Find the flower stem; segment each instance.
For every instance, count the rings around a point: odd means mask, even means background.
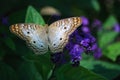
[[[53,69],[51,75],[48,80],[56,80],[55,72],[57,68],[56,64],[55,66],[54,64]]]

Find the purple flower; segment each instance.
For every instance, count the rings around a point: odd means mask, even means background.
[[[83,40],[83,38],[81,36],[77,35],[75,35],[75,40],[77,44],[80,44],[81,40]]]
[[[115,32],[120,32],[120,25],[119,24],[115,24],[114,27],[113,27]]]
[[[84,33],[90,33],[90,31],[89,27],[85,26],[82,26],[81,28]]]
[[[52,57],[52,59],[54,63],[59,63],[59,65],[62,61],[63,63],[65,59],[60,57],[63,57],[62,53],[63,54],[65,52],[69,53],[70,59],[72,63],[74,66],[78,66],[80,62],[80,61],[82,58],[81,54],[84,52],[88,54],[88,53],[92,52],[94,55],[94,56],[96,59],[101,57],[102,53],[96,42],[95,36],[94,38],[90,33],[90,30],[88,26],[89,22],[87,18],[86,17],[82,17],[83,22],[83,26],[79,28],[76,29],[69,37],[68,43],[66,45],[63,51],[63,52],[53,54]],[[95,25],[93,26],[98,25],[100,26],[101,24],[97,19],[95,23],[97,24],[93,24]]]
[[[97,28],[98,30],[102,29],[102,22],[100,20],[96,19],[95,19],[92,24],[93,29],[94,28]]]
[[[72,38],[76,36],[77,35],[79,35],[78,29],[76,29],[70,36],[69,38]]]
[[[89,20],[84,16],[80,17],[82,18],[82,25],[85,26],[89,25]]]
[[[101,21],[97,19],[95,19],[92,24],[93,27],[101,27],[102,25]]]
[[[84,52],[88,54],[89,52],[93,52],[94,49],[95,51],[94,47],[95,49],[96,39],[89,33],[90,34],[86,33],[88,34],[84,33],[77,36],[81,37],[80,41],[78,37],[77,39],[79,40],[76,40],[76,43],[80,45],[80,46],[84,48]],[[80,42],[77,42],[78,41]]]
[[[80,60],[82,59],[81,54],[82,52],[83,54],[83,48],[81,47],[79,46],[81,45],[75,44],[73,48],[72,50],[71,48],[71,51],[69,53],[71,57],[71,60],[72,64],[79,65],[80,64],[78,64]],[[77,63],[77,64],[76,64],[76,63]]]
[[[81,45],[85,47],[88,47],[90,42],[90,39],[86,38],[81,41]]]
[[[55,53],[51,54],[51,58],[52,62],[56,64],[57,65],[64,64],[66,62],[64,56],[65,55],[61,52],[57,53]]]
[[[94,52],[94,57],[95,59],[99,59],[102,55],[102,52],[100,48],[97,48]]]
[[[91,49],[94,51],[98,48],[98,45],[96,43],[92,45]]]
[[[92,34],[90,37],[91,41],[91,43],[96,43],[96,40],[94,36],[93,38]]]
[[[73,48],[74,44],[73,42],[68,42],[65,47],[67,47],[65,48],[69,51]]]

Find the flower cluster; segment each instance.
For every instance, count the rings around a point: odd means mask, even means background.
[[[65,50],[69,53],[71,61],[71,63],[75,66],[79,65],[79,63],[82,58],[81,54],[84,52],[84,53],[89,54],[90,52],[94,53],[94,56],[96,59],[101,57],[101,51],[96,42],[95,36],[94,38],[90,33],[90,30],[88,26],[89,22],[87,18],[83,17],[82,18],[82,22],[83,20],[82,26],[78,28],[69,36],[69,40],[67,44],[68,45],[66,45],[64,50]],[[56,62],[54,63],[60,62],[60,59],[63,60],[59,57],[58,59],[58,55],[60,55],[60,53],[56,53],[52,55],[54,58],[54,60],[52,57],[53,62]],[[63,56],[63,53],[66,51],[63,51],[62,54]],[[58,60],[59,58],[59,62]]]
[[[85,33],[90,33],[90,30],[88,24],[89,26],[89,22],[87,18],[83,16],[81,17],[82,19],[82,25],[81,30]]]
[[[100,20],[96,19],[95,18],[92,24],[92,27],[98,29],[96,30],[101,30],[102,28],[102,22]]]

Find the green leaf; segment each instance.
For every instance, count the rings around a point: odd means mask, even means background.
[[[15,51],[16,49],[15,44],[11,38],[9,37],[8,37],[4,39],[5,44],[10,48]]]
[[[0,80],[18,80],[16,73],[13,69],[14,68],[12,68],[8,65],[2,62],[0,62]]]
[[[45,25],[45,23],[41,15],[31,6],[29,6],[27,12],[25,22],[28,23],[33,23],[43,25]]]
[[[117,35],[118,33],[113,31],[109,31],[107,32],[103,32],[100,34],[99,35],[99,44],[101,48],[107,47],[105,46],[107,45],[113,41]]]
[[[98,0],[91,0],[91,2],[93,7],[96,11],[100,11],[100,6],[98,2]]]
[[[107,62],[100,61],[96,60],[81,60],[80,65],[85,67],[86,68],[95,72],[96,73],[101,75],[105,77],[109,80],[112,80],[117,77],[120,73],[120,65],[115,64]]]
[[[112,60],[115,61],[118,55],[119,57],[120,53],[120,42],[115,42],[117,43],[110,44],[106,49],[104,53],[104,55],[105,55]]]
[[[118,22],[115,16],[114,15],[110,15],[107,19],[103,25],[103,28],[107,29],[111,28]]]
[[[107,80],[105,78],[99,75],[92,72],[85,68],[80,66],[81,67],[74,67],[69,64],[70,65],[65,65],[61,67],[57,70],[55,74],[56,74],[57,78],[57,80]]]
[[[22,80],[42,80],[42,78],[38,71],[37,70],[34,64],[34,62],[30,61],[26,61],[22,63],[19,67],[17,71],[18,71],[19,79]]]
[[[46,55],[36,55],[28,56],[27,59],[34,61],[37,71],[40,73],[43,79],[43,80],[47,80],[50,76],[48,75],[52,75],[49,73],[51,73],[53,66],[52,62],[50,60],[50,56],[49,56],[45,54]]]

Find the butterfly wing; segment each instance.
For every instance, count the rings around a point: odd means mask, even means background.
[[[28,46],[37,54],[43,54],[47,52],[48,50],[48,43],[46,31],[47,30],[46,27],[40,26],[41,25],[31,24],[14,24],[16,25],[12,25],[10,28],[10,31],[15,34],[22,39],[26,41]]]
[[[57,52],[61,52],[67,43],[69,38],[69,35],[73,33],[76,29],[77,27],[81,25],[82,21],[80,17],[70,17],[72,18],[68,18],[60,20],[59,20],[55,22],[48,27],[48,37],[49,41],[48,39],[49,43],[49,47],[51,51],[51,52],[56,53]]]

